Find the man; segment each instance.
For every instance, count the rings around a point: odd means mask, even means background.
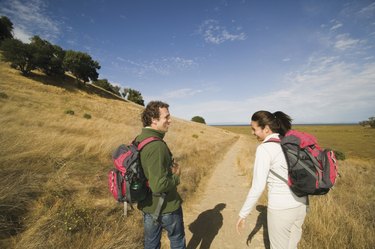
[[[180,168],[178,164],[173,162],[173,157],[167,145],[163,140],[171,122],[170,114],[168,109],[169,105],[160,101],[151,101],[146,107],[142,114],[143,128],[141,134],[137,137],[136,141],[140,141],[150,137],[157,137],[161,140],[153,141],[143,148],[141,155],[141,161],[144,172],[149,182],[149,185],[152,192],[145,200],[138,203],[138,208],[142,210],[144,214],[144,243],[145,249],[151,249],[160,248],[160,244],[162,229],[165,229],[168,233],[168,237],[170,241],[170,248],[175,249],[186,248],[185,236],[182,210],[181,206],[182,200],[177,191],[177,186],[180,181]],[[155,210],[159,207],[161,207],[160,216],[155,219]],[[165,195],[163,205],[160,206],[160,199],[162,194]]]

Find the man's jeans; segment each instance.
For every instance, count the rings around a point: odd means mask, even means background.
[[[144,213],[144,232],[145,242],[144,249],[160,249],[161,245],[160,241],[163,227],[168,233],[168,237],[170,241],[170,249],[185,249],[186,247],[184,227],[183,216],[182,207],[172,213],[162,214],[160,218],[159,223],[155,222],[150,214]]]

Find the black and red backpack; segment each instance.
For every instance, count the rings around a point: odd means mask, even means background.
[[[323,149],[318,145],[317,140],[313,135],[295,130],[289,130],[285,135],[279,139],[271,138],[266,142],[275,142],[280,143],[288,165],[288,180],[285,179],[272,170],[270,172],[288,184],[294,194],[300,197],[310,195],[323,195],[329,192],[336,182],[338,175],[338,164],[333,150],[327,149]]]
[[[111,169],[108,173],[108,183],[109,189],[113,196],[118,202],[125,203],[130,203],[130,204],[144,200],[150,191],[147,180],[144,174],[140,160],[140,152],[146,145],[154,141],[160,141],[160,139],[156,137],[150,137],[138,142],[134,141],[128,145],[122,144],[114,151],[112,157],[115,168]]]

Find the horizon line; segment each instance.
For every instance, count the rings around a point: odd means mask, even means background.
[[[292,124],[292,126],[295,125],[359,125],[358,122],[343,122],[341,123],[298,123]],[[229,123],[224,122],[222,123],[209,123],[206,125],[213,126],[249,126],[249,124],[247,123],[235,123],[227,122]]]

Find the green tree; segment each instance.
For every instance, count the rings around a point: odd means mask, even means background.
[[[34,58],[35,51],[35,47],[29,44],[25,44],[21,41],[17,39],[7,39],[2,42],[1,47],[2,52],[3,50],[3,59],[8,62],[11,62],[11,67],[21,71],[25,75],[29,74],[31,70],[36,69],[35,56]]]
[[[99,75],[97,71],[100,67],[99,63],[91,58],[91,56],[86,53],[71,50],[67,50],[69,51],[66,51],[65,56],[63,62],[63,66],[65,70],[70,72],[75,76],[77,80],[81,80],[85,83],[89,81],[89,80],[93,81],[97,80]]]
[[[144,106],[144,101],[142,96],[140,92],[136,90],[129,88],[125,88],[123,91],[123,96],[128,100],[138,104]]]
[[[119,96],[121,96],[120,93],[120,87],[112,85],[107,79],[99,79],[97,80],[92,82],[93,84],[102,88],[115,94]]]
[[[121,97],[121,92],[120,94],[121,88],[121,87],[113,85],[111,85],[112,91],[113,92],[117,95]]]
[[[371,128],[375,128],[375,117],[370,117],[368,123],[369,121],[369,124]]]
[[[195,116],[190,120],[198,123],[206,124],[205,119],[203,117],[199,116]]]
[[[362,126],[370,126],[371,128],[375,128],[375,117],[371,117],[366,121],[362,121],[358,123]]]
[[[359,124],[360,125],[364,127],[369,125],[369,121],[360,121]]]
[[[56,45],[53,45],[47,41],[42,39],[38,36],[31,37],[31,46],[34,46],[34,55],[35,61],[37,68],[43,72],[48,75],[64,75],[63,63],[65,52],[62,48]]]
[[[6,39],[12,39],[13,37],[13,24],[8,17],[4,16],[1,16],[0,19],[0,42],[1,42]]]

